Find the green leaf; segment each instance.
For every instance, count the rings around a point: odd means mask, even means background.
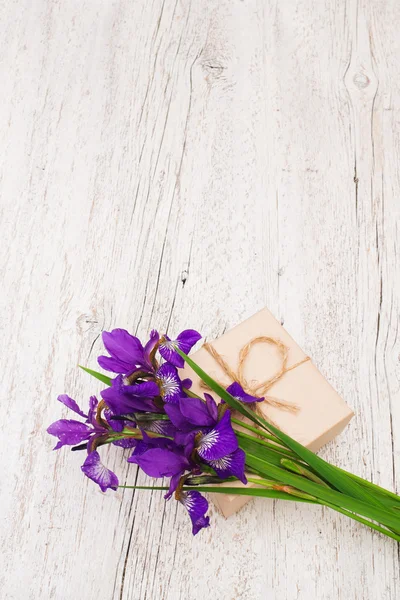
[[[176,350],[199,377],[231,407],[239,412],[264,429],[272,433],[288,448],[315,470],[317,474],[339,490],[347,495],[372,504],[376,506],[383,506],[379,499],[368,490],[341,470],[328,463],[286,434],[258,415],[253,411],[230,395],[223,387],[214,380],[198,365],[188,356],[176,347]]]
[[[83,366],[82,365],[78,365],[81,369],[95,378],[106,384],[107,386],[111,386],[112,380],[111,378],[107,376]]]
[[[247,430],[251,431],[257,435],[257,436],[265,438],[270,440],[281,447],[285,447],[275,436],[268,433],[262,429],[251,426],[246,422],[242,420],[239,420],[232,416],[231,418],[231,422]]]
[[[261,454],[263,452],[263,448],[267,448],[272,450],[273,452],[278,453],[283,457],[290,458],[296,460],[297,458],[295,454],[289,450],[279,445],[279,446],[274,443],[257,438],[253,436],[249,435],[234,428],[235,434],[239,440],[248,440],[256,443]]]
[[[285,458],[282,458],[280,462],[283,467],[295,473],[303,476],[325,487],[329,487],[327,483],[312,472],[296,462]]]
[[[278,451],[265,446],[260,444],[256,438],[245,437],[239,432],[235,432],[238,438],[239,444],[242,449],[247,454],[248,452],[267,461],[276,466],[281,466],[281,459],[287,456],[282,454]]]
[[[371,491],[372,493],[377,494],[381,501],[385,503],[390,506],[395,502],[399,505],[396,507],[400,509],[400,496],[392,492],[358,476],[345,470],[344,470],[337,467],[335,468],[341,471],[354,480]]]

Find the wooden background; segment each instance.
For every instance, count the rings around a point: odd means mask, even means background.
[[[400,420],[399,307],[400,3],[396,0],[45,0],[4,0],[0,4],[1,323],[1,535],[0,598],[10,600],[207,600],[394,600],[400,597],[399,550],[397,544],[322,508],[257,500],[227,522],[211,508],[212,526],[193,539],[184,508],[164,501],[161,493],[121,491],[104,495],[79,472],[83,456],[65,450],[55,454],[44,428],[68,412],[54,399],[64,391],[82,402],[102,388],[77,369],[78,362],[95,368],[103,329],[121,326],[145,336],[153,326],[173,334],[191,326],[212,339],[267,304],[357,413],[353,423],[323,454],[335,463],[399,492]],[[136,481],[136,473],[119,450],[111,448],[102,455],[123,481]]]

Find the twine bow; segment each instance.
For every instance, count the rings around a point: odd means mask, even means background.
[[[259,336],[251,340],[240,350],[239,357],[239,362],[237,372],[233,371],[229,365],[225,360],[210,343],[205,343],[203,347],[217,363],[232,382],[238,382],[245,392],[255,397],[259,398],[264,397],[264,402],[274,407],[291,412],[298,412],[299,406],[294,403],[289,402],[266,395],[269,389],[288,372],[296,368],[302,364],[310,360],[308,356],[291,366],[287,367],[289,348],[278,339],[266,336]],[[252,384],[247,381],[244,375],[244,370],[245,364],[253,346],[262,343],[266,343],[274,345],[278,350],[281,357],[281,367],[272,377],[262,382],[257,382]],[[205,388],[210,389],[208,385],[201,381],[201,386]]]

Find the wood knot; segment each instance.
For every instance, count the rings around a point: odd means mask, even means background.
[[[363,73],[359,72],[354,75],[353,79],[354,85],[360,89],[364,89],[367,88],[370,83],[370,78],[366,75]]]
[[[87,313],[81,314],[76,320],[76,328],[80,334],[84,334],[90,331],[91,333],[96,332],[101,332],[101,327],[99,324],[99,320],[95,311]]]
[[[203,70],[206,74],[206,78],[219,79],[223,77],[226,68],[219,60],[215,59],[211,59],[209,60],[204,60],[201,65]]]

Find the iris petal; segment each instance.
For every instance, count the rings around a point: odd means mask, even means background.
[[[65,394],[61,395],[59,395],[57,399],[59,401],[66,406],[71,410],[83,417],[87,419],[87,414],[86,414],[80,409],[75,400],[72,399],[72,398]]]
[[[124,392],[138,397],[147,398],[154,397],[159,395],[159,389],[157,385],[154,381],[145,381],[141,383],[137,383],[134,385],[127,385],[123,386]]]
[[[133,386],[124,386],[122,376],[120,375],[112,381],[112,386],[102,391],[101,394],[107,405],[115,415],[128,415],[137,411],[154,412],[158,410],[151,399],[147,397],[139,397],[143,394],[146,395],[157,390],[157,394],[159,393],[157,385],[153,382],[147,382]],[[130,391],[135,389],[135,394]]]
[[[173,437],[176,431],[176,427],[168,420],[151,420],[140,424],[141,428],[147,431],[152,432],[163,435],[169,437]]]
[[[172,403],[177,404],[182,394],[182,385],[176,368],[168,363],[164,363],[158,370],[156,374],[156,379],[158,380],[160,387],[160,392],[163,399],[167,403]]]
[[[208,463],[216,472],[219,478],[224,479],[233,476],[238,478],[242,483],[247,484],[247,480],[244,473],[245,465],[245,452],[239,448],[237,450],[219,459],[207,461]]]
[[[73,420],[62,419],[55,422],[48,427],[47,432],[51,435],[58,437],[59,441],[54,449],[59,449],[65,445],[76,445],[88,439],[92,430],[89,426],[81,422]]]
[[[208,509],[208,502],[198,491],[189,491],[181,494],[180,502],[184,505],[188,512],[192,522],[192,532],[195,536],[201,529],[209,526],[209,517],[204,516]]]
[[[150,338],[149,340],[146,344],[144,348],[144,355],[147,362],[147,366],[153,371],[153,367],[150,360],[150,355],[153,351],[159,339],[159,334],[156,330],[152,330],[150,334]]]
[[[189,423],[182,413],[180,409],[178,404],[174,404],[170,403],[164,405],[164,409],[169,418],[176,428],[182,432],[188,432],[192,431],[193,427],[191,423]]]
[[[188,329],[181,332],[175,340],[171,340],[168,336],[164,336],[165,340],[160,344],[159,349],[160,354],[166,361],[175,366],[181,368],[184,366],[184,360],[176,351],[176,346],[186,354],[188,354],[193,346],[201,339],[201,335],[195,330]]]
[[[145,473],[151,477],[159,478],[162,477],[170,477],[182,472],[187,468],[189,464],[186,458],[183,456],[170,450],[161,448],[152,448],[142,454],[136,455],[135,453],[128,461],[137,464]]]
[[[131,437],[127,437],[122,439],[113,441],[112,443],[117,446],[128,449],[130,448],[134,448],[137,444],[137,440],[135,438]]]
[[[238,442],[234,431],[231,425],[230,416],[230,412],[228,409],[224,414],[220,422],[208,433],[201,438],[197,448],[199,456],[207,461],[219,459],[235,451],[238,447]]]
[[[132,371],[132,364],[123,362],[111,357],[103,356],[99,356],[97,360],[100,367],[105,370],[113,373],[122,374],[126,374]]]
[[[127,363],[140,364],[143,356],[143,347],[140,341],[137,337],[133,336],[126,330],[117,328],[109,332],[103,332],[102,337],[105,348],[111,356]]]
[[[218,417],[218,410],[217,405],[214,399],[210,394],[206,393],[204,395],[205,398],[208,411],[214,422],[216,422]]]
[[[101,367],[112,372],[126,374],[135,370],[137,366],[146,365],[144,353],[144,349],[139,339],[123,329],[115,329],[110,332],[103,332],[102,337],[104,345],[111,357],[103,356],[99,357],[98,361]]]
[[[207,404],[199,398],[194,398],[191,397],[187,398],[179,398],[179,404],[180,410],[183,416],[192,424],[198,426],[213,426],[216,424],[216,420],[209,412]]]
[[[108,489],[116,490],[119,484],[117,476],[110,470],[101,463],[100,457],[97,451],[94,451],[89,454],[81,468],[85,475],[99,485],[99,486],[104,493]]]
[[[257,397],[249,395],[245,392],[240,384],[236,382],[234,382],[225,390],[236,399],[242,402],[247,403],[260,402],[264,400],[264,397]]]
[[[164,496],[164,499],[169,500],[172,495],[175,491],[179,483],[181,477],[181,473],[177,473],[177,474],[172,476],[170,480],[170,483],[168,491]]]

